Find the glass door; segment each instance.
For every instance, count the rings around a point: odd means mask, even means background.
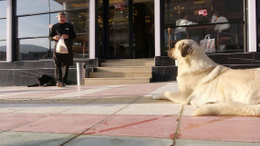
[[[108,25],[109,33],[109,50],[108,54],[109,58],[132,58],[131,52],[132,48],[129,44],[130,44],[130,37],[129,16],[129,0],[115,0],[111,1],[111,0],[109,2],[109,12],[108,16],[109,26]]]
[[[133,24],[132,22],[133,28],[133,43],[134,57],[137,58],[153,58],[154,56],[155,49],[154,48],[154,0],[133,0]]]

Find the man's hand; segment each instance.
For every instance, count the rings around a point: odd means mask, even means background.
[[[69,37],[68,35],[64,34],[61,36],[61,38],[66,39],[70,38]]]
[[[59,35],[55,35],[53,38],[53,40],[57,40],[57,42],[60,38],[60,36]]]

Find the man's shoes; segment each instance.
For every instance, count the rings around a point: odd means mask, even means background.
[[[61,81],[57,81],[56,86],[59,87],[63,87],[63,83]]]
[[[59,81],[57,81],[56,84],[57,87],[65,87],[67,85],[63,82]]]

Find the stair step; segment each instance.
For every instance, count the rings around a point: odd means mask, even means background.
[[[111,78],[109,77],[117,78],[124,77],[122,78],[129,77],[146,77],[151,78],[152,76],[151,72],[137,72],[139,73],[135,72],[91,72],[90,74],[90,78]]]
[[[154,60],[153,58],[150,58],[146,59],[125,59],[109,60],[105,60],[105,61],[101,63],[101,67],[94,68],[94,72],[89,73],[89,78],[85,78],[84,80],[84,84],[87,85],[105,85],[126,84],[130,84],[145,83],[149,83],[152,76],[152,66],[154,66]]]
[[[144,83],[148,83],[150,82],[150,78],[85,78],[84,81],[84,85],[108,85],[125,84],[133,84]]]

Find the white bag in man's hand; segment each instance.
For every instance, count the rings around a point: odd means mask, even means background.
[[[215,46],[215,39],[210,39],[210,34],[209,34],[207,35],[206,35],[204,39],[200,41],[200,46],[203,47],[203,48],[206,54],[207,53],[214,53],[216,51]]]
[[[56,49],[56,53],[63,54],[68,54],[68,50],[63,38],[60,38],[57,44]]]

